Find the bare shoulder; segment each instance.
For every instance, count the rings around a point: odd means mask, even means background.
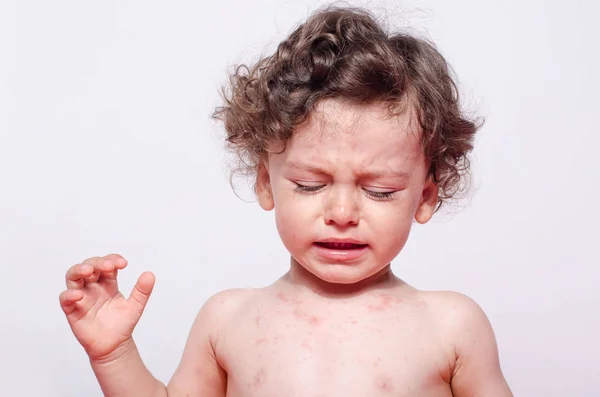
[[[475,342],[480,346],[488,346],[491,353],[496,350],[496,343],[491,324],[485,312],[475,300],[461,293],[452,291],[419,291],[420,298],[426,305],[431,320],[435,325],[443,342],[451,347],[454,352],[464,354],[473,347]]]
[[[453,328],[459,331],[463,331],[465,327],[470,327],[478,323],[485,326],[490,325],[487,316],[479,304],[471,298],[461,293],[452,291],[418,291],[419,298],[426,303],[428,308],[435,319],[441,326]]]
[[[427,292],[419,291],[420,298],[425,302],[442,339],[445,344],[452,348],[455,354],[455,360],[451,384],[453,392],[456,397],[475,395],[483,395],[503,397],[510,397],[512,394],[504,377],[500,367],[498,347],[493,329],[488,317],[478,303],[471,298],[463,294],[449,291]]]
[[[209,297],[200,309],[196,321],[203,324],[208,325],[214,330],[219,331],[225,325],[253,299],[259,293],[257,289],[247,289],[237,288],[235,289],[229,289],[221,291]]]
[[[256,295],[257,291],[256,289],[244,288],[235,288],[233,289],[229,289],[218,292],[208,298],[202,308],[206,310],[229,311],[236,308],[252,297]]]
[[[255,292],[250,289],[231,289],[219,292],[208,298],[199,311],[190,331],[180,363],[167,387],[169,395],[178,396],[200,395],[208,397],[221,397],[225,395],[227,380],[226,374],[221,365],[215,351],[215,343],[218,337],[235,318],[235,314],[243,309],[244,305],[251,299]]]

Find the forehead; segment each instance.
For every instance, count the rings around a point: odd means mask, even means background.
[[[408,167],[421,160],[423,156],[417,119],[409,110],[398,115],[391,116],[388,110],[381,104],[369,105],[356,105],[334,100],[327,100],[320,103],[307,122],[297,128],[288,143],[285,153],[285,161],[290,162],[306,162],[317,163],[323,166],[340,166],[358,168],[373,166],[388,168]]]

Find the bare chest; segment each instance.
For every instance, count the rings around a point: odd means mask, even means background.
[[[250,310],[239,318],[235,329],[231,328],[221,341],[217,353],[228,374],[228,397],[337,396],[452,396],[448,384],[450,365],[446,354],[430,324],[410,305],[405,311],[384,298],[368,304],[352,307],[337,305],[316,307],[296,302],[291,302]]]

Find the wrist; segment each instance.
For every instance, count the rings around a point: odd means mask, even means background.
[[[89,356],[90,363],[94,366],[104,366],[109,365],[116,362],[126,360],[128,356],[138,351],[132,337],[125,341],[119,345],[111,352],[104,355],[95,357]]]
[[[167,395],[166,386],[154,377],[144,364],[141,358],[133,339],[128,339],[110,353],[100,357],[90,357],[90,363],[102,390],[105,396],[110,397],[138,396],[149,397],[147,396],[166,397]]]

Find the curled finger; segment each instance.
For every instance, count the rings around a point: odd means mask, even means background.
[[[92,273],[84,278],[85,284],[88,284],[95,283],[99,280],[101,272],[100,270],[96,269],[92,272]]]
[[[114,263],[116,269],[120,270],[124,269],[127,265],[128,263],[126,259],[122,256],[118,254],[111,254],[104,256],[105,261],[106,260],[112,261],[110,262]]]
[[[65,279],[66,279],[66,285],[68,289],[80,289],[84,287],[84,279],[89,276],[94,272],[94,268],[87,264],[79,264],[73,266],[67,271]]]
[[[82,290],[78,289],[68,289],[64,291],[59,295],[59,300],[61,307],[66,315],[70,314],[74,311],[76,307],[76,303],[81,300],[82,300],[84,295]]]

